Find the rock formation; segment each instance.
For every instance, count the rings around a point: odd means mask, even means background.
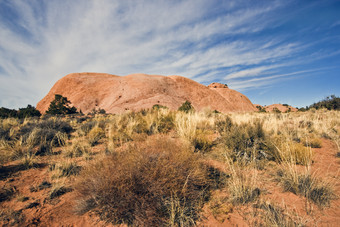
[[[298,109],[289,105],[285,104],[273,104],[266,106],[262,106],[258,104],[254,104],[254,105],[256,108],[260,108],[259,107],[263,109],[267,112],[274,112],[275,109],[279,110],[281,112],[297,112],[298,110]],[[260,109],[256,109],[258,110]]]
[[[59,79],[49,92],[37,105],[37,109],[43,113],[48,109],[50,102],[54,99],[54,95],[57,94],[67,97],[76,108],[84,113],[88,113],[94,109],[103,109],[108,113],[120,113],[129,110],[136,111],[149,108],[156,104],[166,106],[171,109],[176,109],[187,100],[190,101],[196,110],[200,110],[206,107],[213,110],[217,110],[224,113],[229,112],[245,112],[257,110],[248,98],[242,94],[234,90],[230,89],[225,85],[217,83],[213,83],[209,86],[205,86],[185,77],[177,76],[163,76],[157,75],[135,74],[124,76],[119,76],[101,73],[73,73]]]

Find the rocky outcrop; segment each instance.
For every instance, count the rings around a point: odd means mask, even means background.
[[[43,113],[48,109],[50,102],[54,99],[54,95],[57,94],[67,97],[76,108],[84,113],[87,113],[94,109],[103,109],[108,113],[120,113],[128,110],[137,111],[141,109],[151,108],[155,104],[166,106],[171,109],[176,109],[187,100],[190,101],[197,111],[206,107],[223,112],[241,112],[256,111],[256,109],[248,98],[242,94],[234,90],[230,89],[225,85],[217,83],[205,86],[185,77],[177,76],[163,76],[157,75],[135,74],[124,76],[119,76],[102,73],[73,73],[59,79],[49,92],[37,105],[37,109]]]
[[[279,110],[277,111],[284,112],[297,112],[298,110],[298,109],[287,104],[274,104],[266,106],[262,106],[258,104],[254,104],[254,105],[257,109],[258,110],[262,109],[266,111],[267,112],[273,112]]]

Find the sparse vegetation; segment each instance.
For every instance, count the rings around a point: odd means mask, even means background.
[[[328,111],[324,109],[292,113],[232,113],[227,115],[206,109],[199,112],[186,107],[181,111],[174,111],[156,104],[152,109],[116,114],[100,114],[81,116],[52,116],[0,119],[0,205],[21,201],[23,212],[11,210],[9,205],[0,211],[0,224],[25,225],[24,215],[27,210],[44,209],[43,201],[52,205],[65,198],[77,198],[76,209],[80,215],[89,211],[105,221],[117,224],[138,225],[189,226],[204,223],[205,208],[209,210],[215,219],[224,224],[229,222],[231,213],[250,209],[257,214],[251,225],[298,226],[306,223],[301,217],[287,210],[281,200],[269,201],[268,196],[279,191],[285,196],[290,194],[313,206],[313,213],[306,209],[307,216],[330,209],[336,196],[337,184],[333,183],[337,178],[336,172],[316,171],[314,165],[324,161],[317,158],[329,149],[333,149],[329,155],[335,160],[330,167],[338,160],[340,139],[340,116],[338,111]],[[12,185],[18,185],[21,176],[32,178],[42,171],[47,171],[43,178],[33,184],[28,192]],[[42,199],[35,199],[39,193],[44,194]]]
[[[29,105],[25,108],[19,108],[19,110],[5,108],[3,107],[0,108],[0,118],[18,118],[22,119],[30,117],[40,117],[41,115],[41,114],[34,106],[30,105]]]
[[[326,108],[328,110],[339,110],[340,108],[340,97],[336,97],[335,95],[332,95],[325,98],[325,99],[311,105],[309,108],[313,108],[317,109]]]
[[[315,176],[310,173],[308,169],[301,173],[300,174],[294,164],[287,164],[284,168],[278,171],[278,178],[282,185],[284,190],[292,192],[297,195],[301,195],[312,201],[316,204],[321,207],[325,206],[329,206],[331,200],[335,198],[335,195],[330,184],[321,180],[316,178]]]
[[[266,111],[265,108],[264,108],[261,106],[256,106],[256,107],[258,110],[258,112],[263,113],[267,112]]]

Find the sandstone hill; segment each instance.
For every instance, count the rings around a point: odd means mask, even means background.
[[[129,110],[136,111],[149,108],[156,104],[166,106],[171,109],[176,109],[188,99],[197,111],[207,107],[213,110],[217,110],[224,113],[229,112],[245,112],[257,110],[248,98],[242,94],[234,90],[230,89],[225,85],[217,83],[213,83],[209,86],[205,86],[185,77],[177,76],[163,76],[157,75],[135,74],[124,76],[119,76],[101,73],[73,73],[59,79],[49,92],[37,105],[37,109],[43,113],[48,109],[50,102],[54,99],[54,95],[57,94],[67,97],[76,108],[84,113],[88,113],[94,109],[103,109],[108,113],[120,113]]]
[[[262,106],[258,104],[254,104],[254,106],[258,108],[257,106],[261,107],[263,109],[267,112],[274,112],[275,108],[276,109],[282,112],[286,112],[288,111],[293,112],[297,112],[298,110],[298,109],[289,105],[285,104],[274,104],[266,106]]]

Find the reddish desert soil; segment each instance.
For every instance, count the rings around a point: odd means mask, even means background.
[[[269,168],[258,172],[259,186],[264,193],[261,195],[260,199],[264,201],[270,201],[274,204],[278,205],[291,214],[299,216],[301,221],[308,226],[339,226],[340,220],[340,199],[339,195],[340,189],[340,180],[339,176],[340,158],[336,157],[337,147],[332,141],[326,139],[322,139],[322,148],[313,148],[314,156],[314,162],[311,167],[311,171],[317,178],[322,180],[331,184],[337,197],[336,199],[332,200],[329,207],[321,208],[311,202],[307,202],[305,198],[297,195],[293,193],[284,191],[282,187],[274,180],[275,169]],[[206,204],[204,211],[205,220],[199,225],[204,226],[253,226],[255,218],[253,217],[255,211],[251,208],[251,205],[239,206],[233,207],[232,211],[233,212],[217,216],[213,214]],[[225,171],[225,169],[218,161],[209,161],[208,164],[221,171]],[[226,192],[216,191],[214,197],[221,197],[228,196]]]
[[[234,90],[230,89],[225,85],[214,83],[208,86],[205,86],[187,78],[179,76],[163,76],[157,75],[135,74],[124,76],[119,76],[101,73],[72,73],[57,81],[49,92],[37,105],[37,109],[43,113],[48,109],[50,102],[54,99],[54,95],[57,94],[67,97],[76,108],[84,113],[88,113],[94,109],[103,109],[108,113],[120,113],[128,110],[137,111],[141,109],[151,108],[155,104],[166,106],[172,109],[177,109],[185,101],[189,100],[197,111],[207,107],[213,110],[217,110],[224,113],[231,112],[243,112],[256,111],[256,109],[248,98],[242,94]]]
[[[40,158],[41,166],[27,170],[21,170],[18,166],[18,161],[8,163],[1,168],[0,175],[0,188],[15,188],[15,193],[10,199],[0,203],[0,210],[8,210],[21,211],[25,218],[24,223],[14,225],[18,226],[113,226],[99,220],[95,214],[88,213],[81,215],[75,213],[77,193],[72,191],[53,199],[48,199],[48,194],[51,189],[47,188],[31,192],[31,188],[36,187],[44,181],[50,181],[50,173],[47,165],[54,159],[58,160],[59,156],[46,156]],[[332,200],[330,207],[321,209],[313,204],[307,204],[305,198],[294,194],[290,192],[284,192],[282,188],[273,178],[272,172],[276,170],[269,168],[259,172],[259,180],[260,188],[266,192],[260,198],[266,200],[270,200],[280,205],[290,212],[296,213],[305,220],[307,226],[337,226],[340,221],[340,199]],[[340,188],[339,169],[340,163],[340,159],[335,156],[337,149],[331,140],[322,139],[322,148],[313,149],[315,155],[312,170],[318,177],[332,183],[336,193],[339,194]],[[250,205],[233,207],[230,212],[222,216],[214,216],[208,205],[206,205],[202,214],[204,218],[202,222],[198,223],[199,226],[251,226],[253,222],[251,214],[247,216],[247,212],[251,211]],[[221,162],[211,160],[206,163],[215,167],[221,171],[226,171],[224,166]],[[225,191],[215,191],[213,197],[226,197],[227,195]],[[71,186],[75,177],[64,178],[66,185]],[[28,197],[27,201],[20,201],[20,196]],[[4,225],[6,222],[0,220],[0,225]],[[98,150],[103,149],[100,145],[96,147]],[[79,158],[78,163],[83,162]]]

